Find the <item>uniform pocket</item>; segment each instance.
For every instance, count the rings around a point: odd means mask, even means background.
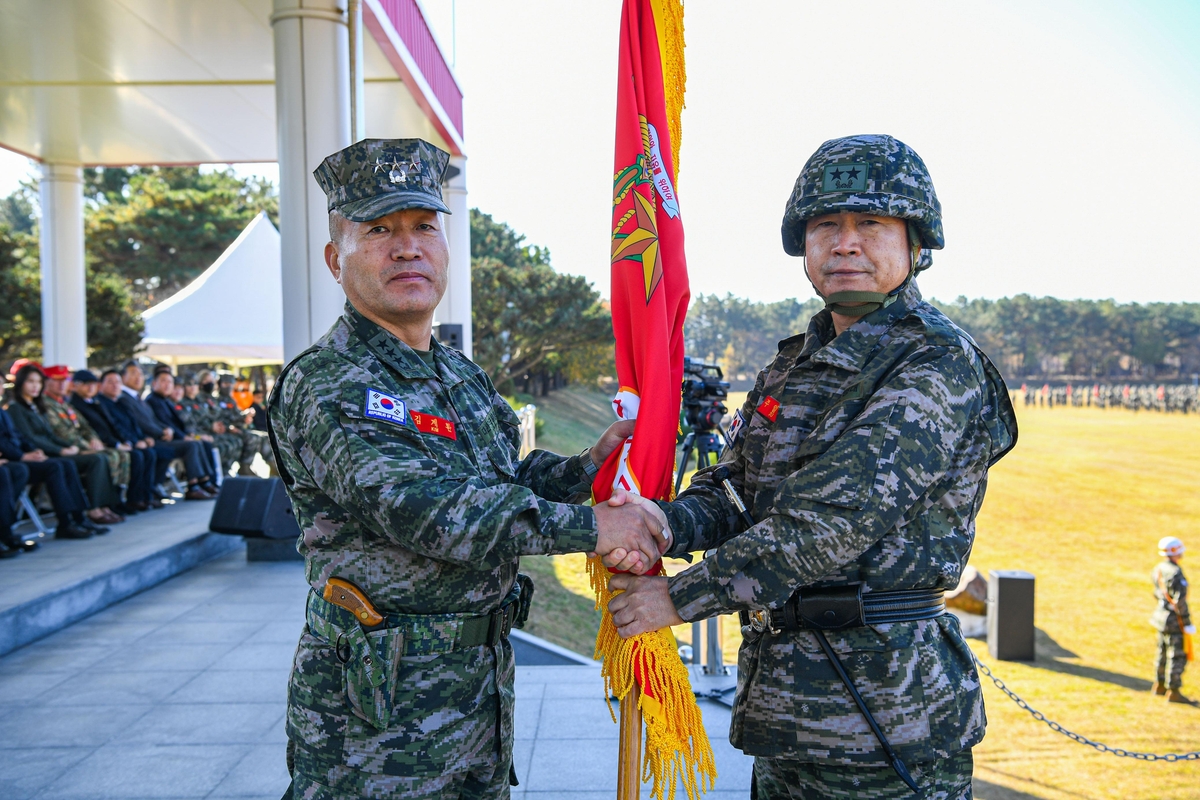
[[[803,468],[805,478],[789,496],[796,498],[856,510],[864,507],[874,491],[881,464],[890,462],[899,440],[896,426],[904,417],[904,402],[898,402],[872,423],[859,424],[849,428],[832,441],[823,440],[816,431],[802,443],[796,454],[800,459],[796,468]]]
[[[348,710],[345,700],[343,664],[339,661],[333,646],[315,637],[306,627],[297,648],[289,681],[286,723],[288,736],[295,744],[296,772],[318,781],[332,781],[331,771],[338,769],[343,762],[343,748],[348,718]]]
[[[401,629],[390,628],[364,634],[370,653],[363,653],[360,648],[347,643],[352,654],[345,667],[345,692],[352,713],[379,731],[385,730],[390,722],[394,706],[399,667],[404,644],[404,638]]]

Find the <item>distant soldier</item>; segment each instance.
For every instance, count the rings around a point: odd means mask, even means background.
[[[250,466],[255,455],[260,454],[273,472],[275,468],[274,456],[267,434],[261,431],[252,430],[232,394],[234,376],[229,373],[220,373],[216,403],[217,411],[216,420],[223,423],[228,433],[237,435],[241,442],[241,450],[238,457],[240,475],[253,475]]]
[[[1168,536],[1158,541],[1159,555],[1166,559],[1156,565],[1152,573],[1158,605],[1150,620],[1159,633],[1155,665],[1156,679],[1153,689],[1155,695],[1166,694],[1168,701],[1178,703],[1192,702],[1180,692],[1182,677],[1187,661],[1185,637],[1194,635],[1195,629],[1190,617],[1187,601],[1187,581],[1179,564],[1186,549],[1180,539]]]
[[[242,450],[242,440],[241,435],[227,432],[224,423],[217,420],[218,407],[211,394],[211,386],[207,393],[201,393],[201,380],[190,374],[184,377],[184,396],[182,403],[196,430],[210,436],[218,450],[224,474],[228,474],[234,462],[238,460]],[[203,375],[211,375],[206,371]]]

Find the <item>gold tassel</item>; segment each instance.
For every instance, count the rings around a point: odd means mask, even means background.
[[[608,590],[609,572],[597,556],[588,560],[588,574],[597,598],[596,607],[602,611],[601,625],[597,636],[594,658],[601,659],[606,698],[622,699],[633,689],[635,671],[643,676],[644,684],[639,702],[646,724],[646,743],[642,766],[642,781],[653,779],[651,797],[655,800],[673,799],[677,783],[681,780],[690,799],[695,800],[698,791],[706,792],[714,788],[716,776],[715,762],[685,666],[679,658],[674,637],[669,628],[645,633],[628,640],[620,639],[608,610],[608,602],[619,593]],[[617,718],[609,701],[609,709],[615,724]]]
[[[650,0],[659,41],[668,124],[672,147],[673,166],[677,181],[681,165],[679,159],[682,135],[681,126],[681,113],[685,105],[686,74],[684,50],[684,8],[682,0]]]

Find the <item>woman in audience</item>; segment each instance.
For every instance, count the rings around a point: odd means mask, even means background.
[[[51,458],[66,458],[75,463],[91,505],[87,515],[94,523],[109,524],[124,522],[124,517],[112,511],[111,506],[120,504],[120,496],[110,474],[107,460],[101,452],[81,452],[79,447],[57,437],[46,420],[44,404],[41,396],[44,385],[44,373],[32,363],[19,369],[14,379],[12,397],[8,410],[17,429],[24,439]]]

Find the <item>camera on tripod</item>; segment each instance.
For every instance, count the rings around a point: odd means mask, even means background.
[[[683,452],[676,478],[676,494],[680,490],[691,456],[695,452],[697,469],[710,466],[719,458],[721,443],[717,431],[728,444],[728,438],[720,423],[728,409],[723,401],[727,398],[730,384],[723,379],[723,372],[718,365],[705,363],[701,360],[685,356],[682,389],[682,412],[685,424],[689,429],[682,443]]]
[[[723,379],[723,373],[719,365],[705,363],[698,359],[685,356],[683,362],[684,369],[682,399],[685,423],[689,428],[698,433],[710,433],[719,427],[720,422],[729,410],[723,401],[728,397],[729,382]]]

